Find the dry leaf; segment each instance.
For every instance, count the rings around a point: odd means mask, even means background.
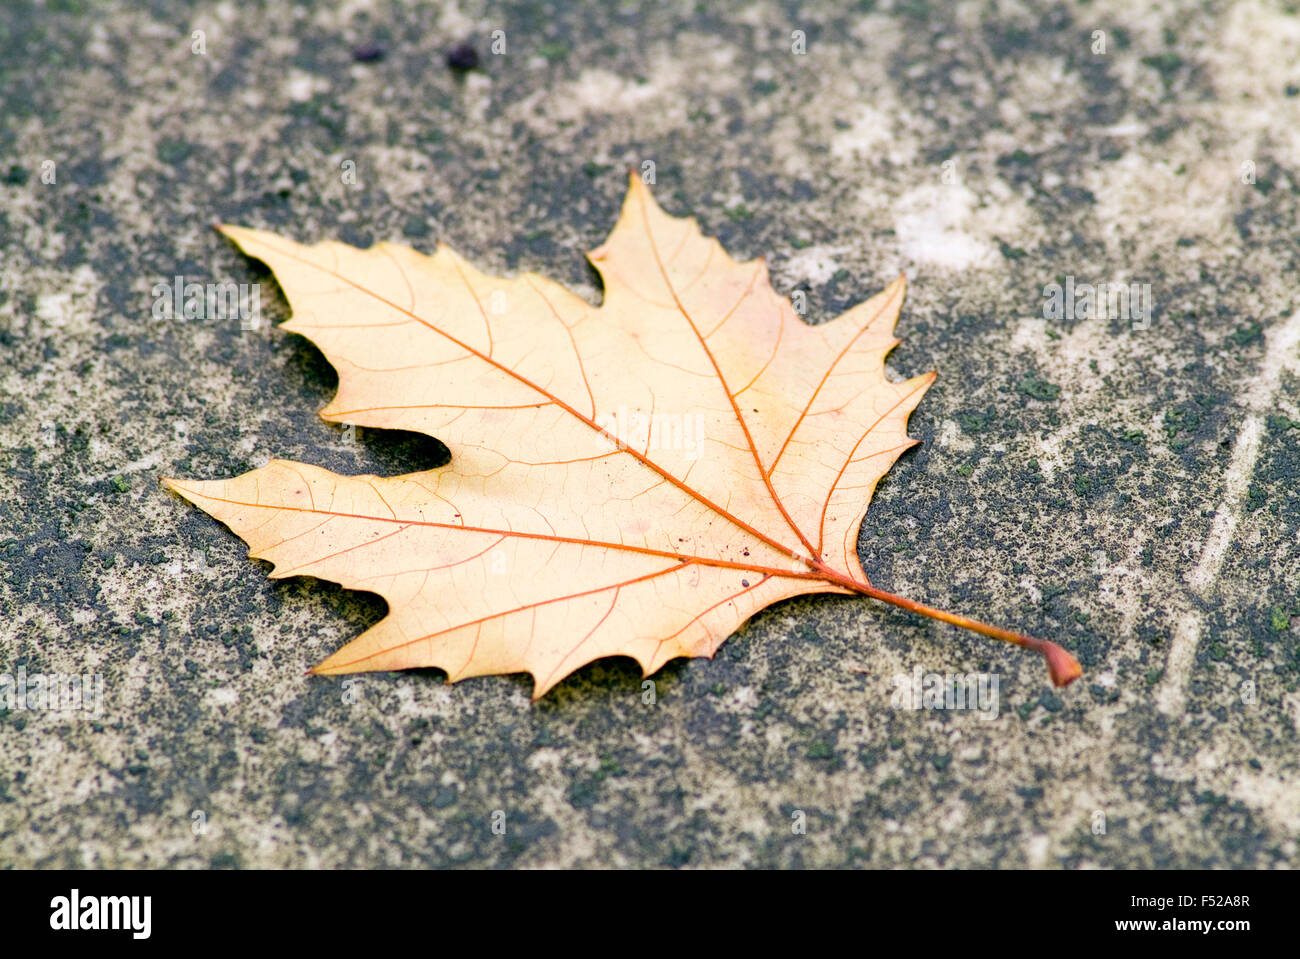
[[[871,587],[859,563],[855,541],[875,484],[912,441],[905,423],[935,374],[890,383],[883,370],[904,292],[903,278],[830,323],[807,326],[771,287],[763,259],[737,264],[691,220],[668,217],[634,174],[619,221],[606,243],[589,255],[605,282],[599,309],[535,273],[504,280],[481,272],[443,245],[432,257],[385,242],[365,251],[332,241],[307,247],[263,231],[223,225],[220,230],[273,270],[294,312],[283,328],[310,338],[339,371],[339,393],[320,415],[328,421],[422,432],[442,440],[453,454],[447,467],[390,478],[338,475],[312,465],[277,460],[231,480],[163,482],[232,528],[279,577],[310,575],[384,596],[391,613],[313,670],[324,674],[439,666],[452,681],[483,674],[531,673],[535,699],[577,668],[600,657],[630,655],[650,674],[677,656],[708,656],[752,614],[782,599],[812,591],[867,595],[1044,652],[1058,686],[1080,675],[1077,662],[1057,646],[916,604]]]

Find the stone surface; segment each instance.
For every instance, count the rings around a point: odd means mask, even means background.
[[[1293,866],[1300,834],[1300,547],[1297,268],[1300,18],[1286,3],[1170,2],[1145,13],[1126,3],[645,4],[309,5],[48,2],[0,6],[0,556],[0,671],[101,673],[105,707],[98,718],[13,709],[0,714],[0,864],[24,866]],[[260,283],[264,313],[278,322],[286,307],[269,275],[207,227],[216,219],[275,229],[301,240],[448,242],[486,270],[543,272],[597,299],[597,279],[581,257],[613,225],[627,170],[650,160],[665,209],[694,215],[738,257],[767,254],[778,289],[807,291],[810,321],[823,321],[907,271],[911,285],[891,370],[941,374],[911,422],[919,446],[880,485],[859,551],[876,584],[922,601],[1060,640],[1083,660],[1085,678],[1056,692],[1037,657],[861,600],[795,600],[762,613],[709,660],[677,661],[654,677],[657,703],[643,704],[640,674],[625,660],[593,664],[530,707],[526,677],[483,678],[448,687],[439,672],[366,675],[352,705],[341,682],[302,673],[385,612],[381,601],[312,580],[270,581],[229,531],[159,487],[159,476],[232,476],[276,454],[346,472],[396,473],[437,463],[439,444],[410,436],[348,435],[314,416],[333,390],[332,369],[303,339],[229,318],[154,319],[155,283]],[[999,713],[891,709],[891,676],[991,670],[1000,680]],[[1064,281],[1150,284],[1149,317],[1044,317],[1044,287]]]

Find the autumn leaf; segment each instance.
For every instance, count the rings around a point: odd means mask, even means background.
[[[319,675],[438,666],[454,681],[485,674],[530,673],[536,699],[573,671],[602,656],[632,656],[648,676],[677,656],[709,656],[752,614],[784,598],[815,592],[865,595],[1044,653],[1054,682],[1063,686],[1081,673],[1073,657],[1056,645],[931,608],[874,588],[858,561],[857,534],[876,483],[910,445],[905,423],[936,374],[892,383],[883,369],[904,294],[904,278],[830,323],[808,326],[771,287],[764,260],[736,263],[691,220],[667,216],[634,174],[618,223],[605,244],[588,255],[605,282],[599,308],[532,272],[508,279],[484,274],[444,245],[431,256],[385,242],[364,251],[332,241],[307,247],[263,231],[225,225],[218,229],[272,269],[294,311],[283,328],[311,339],[339,371],[339,392],[320,414],[326,421],[421,432],[442,440],[453,454],[444,467],[395,477],[344,476],[307,464],[277,460],[230,480],[162,482],[236,531],[277,578],[310,575],[384,596],[390,614],[312,670]]]

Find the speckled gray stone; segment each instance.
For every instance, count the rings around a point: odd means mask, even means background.
[[[1300,552],[1297,247],[1300,176],[1300,18],[1286,4],[1180,1],[1145,12],[1129,3],[551,4],[245,4],[51,0],[0,6],[0,557],[0,671],[101,673],[106,697],[99,718],[13,709],[0,714],[0,866],[1293,866],[1300,834]],[[155,283],[261,282],[263,310],[277,322],[287,309],[268,273],[207,227],[217,220],[275,229],[302,241],[449,243],[486,270],[544,272],[595,301],[598,281],[582,257],[613,225],[628,169],[650,161],[667,211],[694,215],[739,258],[766,254],[780,291],[806,290],[810,321],[824,321],[906,271],[911,283],[891,371],[940,373],[910,425],[921,440],[879,487],[859,547],[875,583],[909,597],[1058,640],[1080,656],[1084,679],[1056,692],[1037,657],[863,600],[789,601],[758,616],[709,660],[676,661],[657,675],[653,706],[630,660],[595,663],[530,707],[526,676],[483,678],[448,687],[440,671],[368,675],[353,689],[303,672],[384,614],[381,600],[312,580],[270,581],[231,532],[158,486],[159,476],[228,477],[277,455],[347,472],[393,474],[438,463],[437,442],[365,431],[355,438],[315,417],[336,382],[325,359],[302,338],[225,319],[153,319]],[[1000,713],[891,709],[891,677],[920,665],[925,672],[991,671],[1000,677]],[[1154,306],[1148,325],[1108,317],[1043,319],[1045,285],[1076,282],[1150,284]],[[468,38],[480,55],[477,69],[450,69],[446,52]]]

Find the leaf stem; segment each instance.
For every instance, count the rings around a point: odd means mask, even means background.
[[[943,611],[842,576],[834,571],[817,563],[822,573],[837,583],[858,593],[903,609],[1029,649],[1039,652],[1046,661],[1053,684],[1058,687],[1064,687],[1082,675],[1082,668],[1073,655],[1056,643],[993,626],[962,615]]]

